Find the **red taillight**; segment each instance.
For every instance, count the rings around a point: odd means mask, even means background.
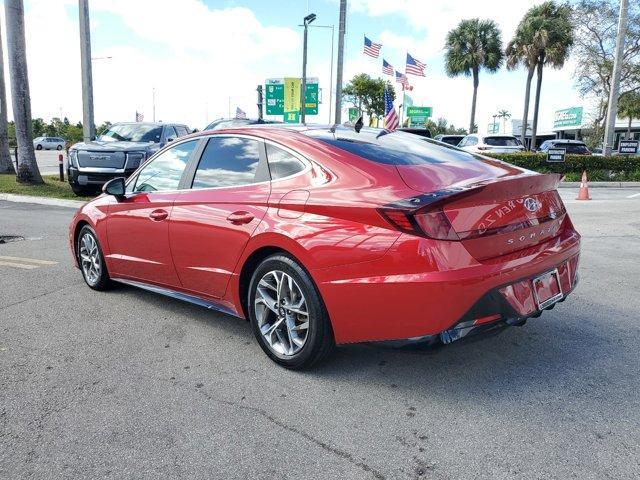
[[[414,215],[416,222],[424,233],[431,238],[443,240],[460,240],[442,209],[431,211],[419,212]]]
[[[414,212],[400,209],[387,208],[379,210],[383,217],[396,228],[401,231],[415,235],[424,236],[434,239],[441,240],[459,240],[458,236],[444,213],[441,209]]]

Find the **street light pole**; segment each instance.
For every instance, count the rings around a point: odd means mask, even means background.
[[[308,29],[308,25],[313,22],[316,18],[315,14],[312,13],[304,17],[304,21],[303,54],[302,76],[301,95],[301,123],[305,125],[305,114],[306,110],[305,106],[306,94],[306,77],[307,55],[307,47]]]
[[[336,83],[335,115],[335,124],[341,124],[341,116],[342,106],[341,99],[342,93],[343,71],[344,49],[344,40],[346,25],[346,16],[347,0],[340,0],[339,32]]]
[[[613,67],[613,74],[611,83],[607,114],[607,121],[605,130],[604,147],[603,152],[605,156],[610,156],[615,142],[615,125],[618,108],[618,102],[621,71],[623,60],[623,54],[626,31],[628,7],[628,0],[621,0],[616,43],[616,48]]]
[[[81,66],[83,113],[83,138],[84,142],[90,142],[95,136],[92,72],[91,54],[89,11],[88,0],[79,0],[79,22],[80,36]]]

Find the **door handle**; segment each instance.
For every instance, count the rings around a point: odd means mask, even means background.
[[[160,221],[165,220],[168,216],[168,212],[164,210],[160,209],[158,209],[153,211],[149,214],[149,218],[154,221]]]
[[[255,217],[251,213],[244,211],[237,211],[230,214],[227,218],[228,221],[236,225],[241,224],[246,224],[251,222]]]

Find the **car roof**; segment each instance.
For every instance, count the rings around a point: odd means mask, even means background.
[[[576,144],[585,145],[584,141],[572,139],[551,139],[546,141],[546,142],[553,143],[559,143]]]

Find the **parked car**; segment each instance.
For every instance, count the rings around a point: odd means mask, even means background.
[[[36,137],[33,141],[33,145],[36,150],[61,150],[65,148],[66,143],[64,139],[59,137]]]
[[[481,153],[513,153],[525,150],[519,139],[512,135],[498,134],[485,136],[478,134],[470,134],[463,138],[457,146],[470,152]]]
[[[222,118],[214,121],[208,124],[203,130],[211,130],[227,128],[235,128],[243,126],[253,125],[260,124],[282,124],[283,122],[273,120],[257,119],[253,119],[243,118],[245,119],[236,118],[226,119]]]
[[[139,165],[156,152],[166,144],[191,132],[184,124],[145,123],[137,122],[135,123],[121,123],[113,124],[94,141],[77,143],[70,148],[68,155],[67,168],[68,180],[74,193],[78,195],[89,195],[99,191],[103,184],[113,178],[122,176],[127,177],[137,169]]]
[[[410,127],[402,127],[397,130],[402,131],[416,135],[428,138],[432,138],[431,132],[430,130],[426,128]]]
[[[88,287],[105,291],[113,280],[184,300],[249,320],[258,343],[270,358],[289,369],[307,367],[326,356],[335,344],[406,339],[447,343],[481,330],[521,324],[562,302],[576,286],[580,239],[556,190],[559,174],[539,174],[468,153],[416,135],[364,127],[360,132],[342,126],[288,129],[271,126],[202,132],[168,145],[128,178],[114,178],[104,186],[104,194],[87,203],[75,215],[69,227],[69,245]]]
[[[458,146],[459,142],[466,136],[462,135],[450,135],[440,134],[433,138],[434,139],[441,142],[446,143],[453,146]]]
[[[563,148],[566,150],[566,154],[570,154],[591,155],[591,152],[583,141],[566,139],[555,139],[553,140],[547,140],[542,143],[538,151],[544,153],[545,153],[551,148]]]

